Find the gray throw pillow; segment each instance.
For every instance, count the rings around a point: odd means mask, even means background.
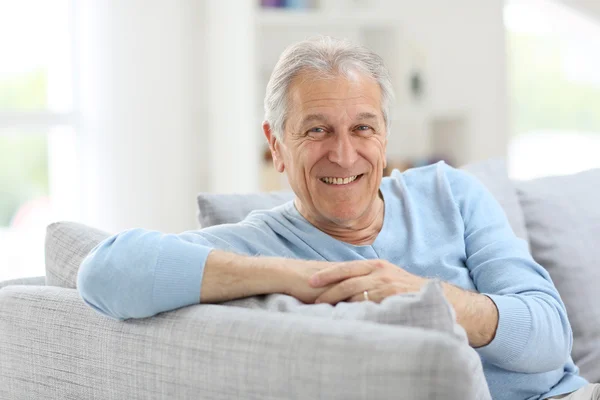
[[[388,297],[379,304],[374,302],[341,302],[334,306],[327,304],[305,304],[293,297],[281,294],[274,294],[263,296],[256,296],[234,300],[222,303],[224,305],[289,313],[313,317],[319,317],[340,320],[361,320],[384,324],[416,327],[426,329],[431,329],[452,334],[465,343],[468,343],[466,332],[456,321],[456,316],[454,310],[444,295],[440,282],[430,281],[418,293],[409,293]]]
[[[530,240],[531,250],[534,259],[548,271],[566,306],[574,337],[572,356],[584,377],[592,382],[600,382],[600,301],[600,168],[568,176],[550,177],[516,183],[517,191],[524,213]]]
[[[1,288],[13,285],[26,285],[41,286],[45,286],[45,277],[41,276],[39,277],[33,277],[21,278],[5,281],[0,282],[0,288]]]
[[[473,386],[477,393],[475,399],[487,399],[491,398],[480,360],[473,349],[469,346],[466,332],[456,321],[456,315],[451,305],[445,297],[440,283],[436,281],[431,281],[418,292],[402,294],[386,298],[381,303],[367,302],[339,303],[334,306],[327,304],[305,304],[290,296],[281,294],[274,294],[263,296],[254,296],[221,303],[228,306],[240,307],[287,313],[309,318],[317,317],[332,320],[353,320],[366,321],[378,324],[416,328],[422,330],[422,335],[429,331],[436,331],[444,333],[455,339],[457,347],[473,355],[470,369],[475,369]],[[419,363],[414,359],[412,361],[408,354],[403,354],[402,360],[398,360],[399,363],[405,363],[409,366]],[[415,373],[422,377],[428,374],[428,370],[422,369]],[[424,352],[418,356],[421,361],[429,356],[428,352]],[[439,357],[434,363],[448,361]]]
[[[294,193],[290,191],[283,191],[279,192],[256,193],[246,194],[225,194],[203,193],[198,194],[197,201],[199,209],[198,214],[198,220],[202,228],[206,228],[215,225],[241,222],[251,211],[270,209],[290,201],[294,198]]]
[[[98,244],[111,235],[102,231],[82,224],[70,222],[58,222],[52,224],[47,227],[45,249],[46,285],[68,288],[76,288],[77,275],[80,264],[90,251]]]

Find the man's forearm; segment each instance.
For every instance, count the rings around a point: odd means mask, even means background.
[[[498,323],[499,315],[495,303],[487,296],[477,293],[464,290],[447,283],[442,284],[446,296],[455,309],[457,316],[457,322],[466,330],[470,345],[475,348],[484,346],[490,343],[494,339]]]
[[[249,296],[274,293],[283,293],[288,289],[289,271],[285,271],[283,259],[268,257],[256,257],[244,256],[217,250],[212,250],[206,261],[200,292],[200,303],[215,303]]]

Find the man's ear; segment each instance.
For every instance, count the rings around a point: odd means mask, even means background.
[[[274,166],[277,171],[281,173],[285,170],[285,168],[281,154],[281,144],[272,130],[268,121],[264,121],[262,127],[263,127],[263,131],[268,142],[272,157]]]

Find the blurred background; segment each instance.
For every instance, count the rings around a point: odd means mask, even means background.
[[[369,46],[383,57],[391,72],[397,96],[388,151],[388,164],[401,170],[443,159],[454,166],[495,157],[507,158],[511,179],[526,179],[570,173],[600,166],[600,3],[596,0],[419,0],[0,0],[0,280],[45,274],[43,244],[46,224],[61,220],[79,221],[113,233],[134,226],[174,233],[197,228],[195,196],[198,192],[249,192],[287,188],[285,178],[273,171],[261,129],[263,96],[268,77],[281,51],[290,43],[318,34],[346,37]]]

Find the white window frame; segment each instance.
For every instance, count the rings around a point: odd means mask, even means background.
[[[24,135],[29,135],[28,131],[38,129],[48,134],[48,167],[49,195],[51,199],[68,199],[67,203],[61,204],[60,211],[56,213],[57,218],[79,219],[81,214],[80,178],[78,164],[78,135],[80,131],[78,120],[78,85],[75,20],[75,4],[74,0],[69,0],[67,4],[68,8],[68,25],[69,50],[71,69],[70,81],[71,85],[71,110],[67,112],[62,112],[47,110],[0,111],[0,135],[13,129],[25,129]],[[0,234],[12,245],[15,241],[37,256],[35,265],[9,265],[5,264],[5,260],[0,254],[0,281],[16,278],[44,274],[43,257],[44,253],[43,242],[45,227],[31,231],[20,232],[4,227],[0,227]],[[66,177],[67,184],[61,183],[57,184],[62,178],[56,179],[54,170],[69,171],[70,176]],[[57,145],[66,145],[68,149],[69,157],[59,157],[56,151]],[[57,135],[53,133],[65,127],[71,131],[71,135]]]

